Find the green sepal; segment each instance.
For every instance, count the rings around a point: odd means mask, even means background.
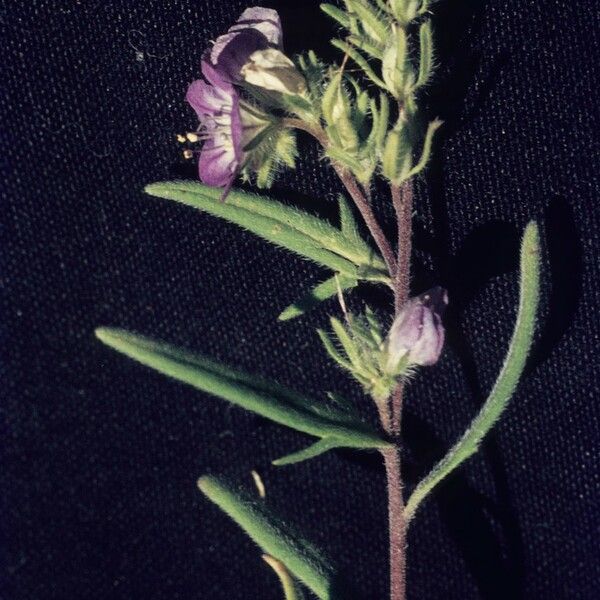
[[[449,451],[446,455],[417,486],[407,503],[405,513],[407,519],[411,519],[419,505],[435,486],[466,460],[476,453],[483,439],[500,417],[514,392],[525,367],[534,336],[539,297],[540,281],[540,247],[538,227],[535,222],[530,222],[525,230],[521,246],[520,265],[520,296],[518,313],[513,334],[503,367],[491,392],[480,411],[460,440]]]
[[[103,343],[150,368],[196,388],[224,399],[249,411],[296,430],[318,437],[337,438],[340,444],[347,447],[362,448],[384,447],[388,445],[372,428],[350,413],[313,402],[300,394],[258,377],[252,376],[181,349],[118,329],[98,328],[95,334]]]
[[[235,489],[222,479],[212,476],[203,476],[198,481],[199,490],[240,526],[249,537],[266,553],[281,562],[290,572],[295,577],[306,586],[321,600],[335,600],[336,571],[330,562],[312,545],[298,535],[289,525],[266,508],[265,504],[257,501],[246,492]]]
[[[144,189],[150,195],[177,201],[239,225],[264,239],[351,278],[357,278],[360,270],[360,279],[388,282],[384,262],[365,241],[348,240],[340,230],[325,221],[305,212],[262,196],[237,190],[231,191],[225,202],[220,201],[222,191],[197,182],[183,181],[153,183]]]
[[[304,314],[322,302],[337,294],[339,290],[343,291],[351,289],[358,285],[357,279],[353,278],[349,278],[342,275],[335,275],[321,283],[294,303],[286,308],[279,316],[277,320],[284,321],[295,318]]]
[[[443,124],[442,120],[436,119],[429,123],[428,127],[425,134],[421,156],[417,164],[405,174],[401,177],[401,181],[408,179],[418,174],[425,169],[430,159],[432,150],[433,140],[436,132]]]
[[[323,438],[301,450],[272,461],[272,464],[276,466],[284,466],[299,463],[316,457],[332,449],[343,447],[336,438]]]

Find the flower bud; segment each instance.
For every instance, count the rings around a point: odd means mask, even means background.
[[[322,104],[323,115],[328,126],[328,132],[333,139],[334,143],[340,146],[347,151],[351,151],[356,149],[358,145],[358,135],[352,120],[352,108],[350,99],[342,84],[343,78],[341,72],[333,76],[323,95]]]
[[[241,75],[246,82],[264,89],[292,95],[301,95],[306,89],[306,81],[294,64],[284,53],[277,49],[269,48],[270,49],[258,50],[251,54],[248,61],[241,69]]]
[[[400,123],[390,130],[385,140],[382,156],[382,171],[385,177],[397,184],[403,181],[412,167],[412,147],[408,129],[405,123]]]
[[[390,32],[382,60],[382,73],[383,79],[390,93],[396,98],[402,98],[408,88],[414,81],[414,77],[408,56],[408,45],[406,32],[402,27],[394,26]]]
[[[447,292],[440,287],[436,287],[420,295],[408,300],[395,319],[388,335],[387,345],[388,357],[387,371],[395,371],[402,360],[407,366],[413,365],[430,366],[438,361],[444,342],[445,334],[441,319],[443,313],[448,302]]]

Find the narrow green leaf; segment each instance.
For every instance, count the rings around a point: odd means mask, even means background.
[[[358,347],[352,337],[348,332],[345,326],[335,317],[330,317],[330,322],[336,336],[342,345],[345,352],[355,368],[360,366],[361,363],[359,351]]]
[[[348,42],[355,46],[359,49],[364,51],[377,60],[381,60],[383,55],[383,47],[373,44],[366,40],[364,37],[356,35],[351,35],[347,37]]]
[[[339,366],[348,371],[353,372],[354,369],[352,364],[347,360],[342,355],[337,349],[335,345],[327,333],[322,330],[318,329],[317,332],[325,349],[329,355]]]
[[[301,450],[273,461],[272,464],[276,466],[281,466],[295,464],[314,458],[332,449],[341,447],[339,441],[334,438],[324,438]]]
[[[365,315],[367,321],[369,326],[371,335],[375,343],[379,345],[383,344],[383,333],[378,319],[373,310],[368,306],[366,306]]]
[[[342,234],[352,243],[355,243],[362,240],[357,222],[350,206],[343,194],[338,194],[338,200],[340,219],[340,226]]]
[[[204,476],[198,480],[198,486],[201,492],[239,525],[263,551],[278,560],[300,581],[304,584],[322,600],[332,600],[336,584],[335,570],[329,561],[313,546],[293,531],[291,527],[248,494],[237,490],[221,479],[211,476]]]
[[[433,140],[436,131],[441,127],[443,123],[441,120],[436,119],[430,122],[426,131],[422,152],[419,162],[405,175],[403,179],[408,179],[420,173],[427,165],[431,155]]]
[[[347,447],[365,448],[382,447],[388,444],[373,430],[353,415],[315,403],[295,392],[271,382],[247,374],[166,344],[154,341],[119,329],[98,328],[95,335],[107,345],[133,359],[164,374],[206,392],[222,398],[271,420],[299,431],[318,437],[337,437]]]
[[[326,300],[337,294],[339,281],[339,287],[342,291],[351,289],[357,286],[358,283],[356,279],[346,277],[342,275],[335,275],[321,283],[293,304],[287,307],[277,318],[281,321],[286,321],[297,317],[305,313],[313,308],[321,302]]]
[[[232,222],[273,243],[330,268],[352,277],[356,274],[355,260],[359,265],[372,260],[372,252],[365,243],[366,248],[352,247],[337,229],[324,221],[304,212],[258,195],[232,190],[225,203],[220,201],[221,190],[206,186],[198,182],[176,181],[151,184],[144,189],[151,195],[180,202]]]
[[[331,44],[349,56],[364,72],[369,79],[378,86],[384,89],[387,89],[386,84],[374,71],[366,58],[352,46],[343,40],[335,39],[330,42]]]
[[[284,600],[304,600],[305,598],[304,594],[282,562],[267,554],[263,554],[263,560],[269,565],[279,578],[284,594]]]
[[[369,3],[364,3],[363,0],[346,0],[346,4],[350,6],[351,10],[358,16],[362,27],[365,32],[379,43],[385,43],[388,30],[386,23],[388,19],[381,19],[375,10],[371,7]]]
[[[421,24],[419,32],[420,42],[419,65],[419,71],[417,80],[414,86],[415,90],[424,86],[429,80],[433,71],[433,38],[432,34],[431,21],[427,20]]]
[[[489,396],[479,413],[463,436],[449,452],[417,486],[406,505],[405,512],[407,520],[412,518],[418,506],[437,484],[477,451],[482,440],[502,414],[515,390],[525,366],[532,342],[535,329],[536,317],[539,300],[540,256],[539,231],[535,222],[530,222],[525,230],[521,246],[520,269],[520,298],[518,314],[510,346],[501,372]]]
[[[349,29],[351,25],[349,16],[346,13],[335,6],[327,3],[324,3],[319,6],[323,12],[336,21],[344,28]]]
[[[380,153],[383,149],[388,132],[389,124],[389,118],[390,112],[388,96],[384,93],[380,93],[379,96],[380,101],[377,113],[377,119],[374,119],[372,131],[370,137],[375,147],[376,152]]]

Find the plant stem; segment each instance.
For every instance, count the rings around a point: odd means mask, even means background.
[[[405,519],[404,512],[403,486],[402,484],[400,448],[392,448],[382,452],[384,460],[387,478],[388,490],[389,561],[390,565],[390,600],[404,600],[406,587],[406,541],[407,523]]]
[[[397,314],[408,299],[410,288],[410,282],[412,243],[412,213],[414,189],[412,180],[407,180],[400,186],[393,184],[391,186],[392,199],[397,218],[398,243],[397,266],[396,275],[394,281],[395,310]]]
[[[394,278],[396,273],[396,260],[393,250],[372,209],[366,195],[350,172],[334,162],[332,162],[334,168],[338,176],[356,205],[376,244],[385,262],[391,277]],[[299,119],[285,118],[284,122],[286,126],[307,132],[316,139],[326,151],[329,143],[326,133],[320,127],[311,125]]]
[[[396,260],[391,246],[379,224],[364,193],[361,190],[353,176],[339,165],[334,163],[334,168],[339,178],[346,188],[360,212],[384,259],[391,277],[394,278],[396,273]]]
[[[388,496],[389,546],[390,572],[390,600],[405,600],[406,584],[406,541],[408,522],[405,518],[400,446],[383,452],[387,480]],[[413,184],[411,180],[407,180],[400,186],[391,184],[391,195],[397,218],[398,241],[397,266],[394,282],[395,311],[397,315],[409,297],[410,285],[412,242],[412,226]],[[389,415],[382,423],[391,437],[400,439],[404,388],[404,381],[400,380],[393,393],[389,405]]]
[[[411,180],[405,181],[401,186],[391,185],[392,200],[397,215],[398,237],[398,251],[396,257],[370,206],[368,192],[363,191],[353,176],[346,170],[334,162],[334,169],[358,208],[385,261],[393,281],[395,313],[399,312],[409,297],[412,243],[412,222],[413,184]],[[405,518],[401,464],[401,449],[399,443],[393,448],[382,450],[386,472],[388,495],[389,547],[390,575],[390,600],[405,600],[406,588],[406,538],[408,522]],[[378,404],[382,428],[395,440],[399,440],[404,389],[404,383],[401,379],[388,402]],[[329,142],[326,134],[320,127],[310,125],[298,119],[288,119],[284,120],[287,126],[305,131],[314,137],[326,151]]]

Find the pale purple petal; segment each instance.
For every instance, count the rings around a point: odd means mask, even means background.
[[[233,146],[236,160],[239,164],[242,161],[243,155],[242,141],[244,130],[239,102],[239,97],[237,94],[232,98],[233,102],[230,116],[231,120],[231,142]]]
[[[204,145],[201,152],[198,165],[200,178],[205,184],[215,187],[227,187],[235,177],[237,172],[238,164],[233,147],[219,143],[219,139],[209,139]]]
[[[248,62],[249,58],[255,51],[264,49],[268,47],[268,42],[265,36],[255,29],[250,29],[246,28],[239,31],[231,32],[219,37],[216,41],[210,53],[210,60],[220,74],[229,81],[235,82],[240,80],[240,72],[243,66]]]
[[[233,92],[233,88],[230,82],[224,78],[222,74],[210,61],[210,52],[206,51],[203,55],[201,62],[201,70],[203,75],[207,81],[217,88],[231,93]]]
[[[232,102],[232,94],[211,85],[202,80],[197,80],[191,83],[186,94],[186,101],[190,104],[197,114],[200,120],[204,121],[206,117],[222,112],[227,107],[231,108]]]
[[[427,366],[434,364],[439,358],[444,344],[445,332],[442,324],[441,317],[448,302],[447,293],[441,287],[436,287],[414,298],[409,299],[394,321],[388,337],[388,345],[391,364],[395,364],[408,353],[409,364]]]
[[[281,21],[276,10],[259,7],[252,7],[245,10],[240,16],[236,24],[230,28],[230,31],[237,31],[243,28],[254,28],[264,35],[268,42],[272,45],[281,48],[283,35]]]
[[[420,327],[423,316],[423,308],[418,299],[414,298],[406,303],[394,321],[390,333],[390,351],[394,354],[401,355],[412,348],[418,342],[421,332]]]

